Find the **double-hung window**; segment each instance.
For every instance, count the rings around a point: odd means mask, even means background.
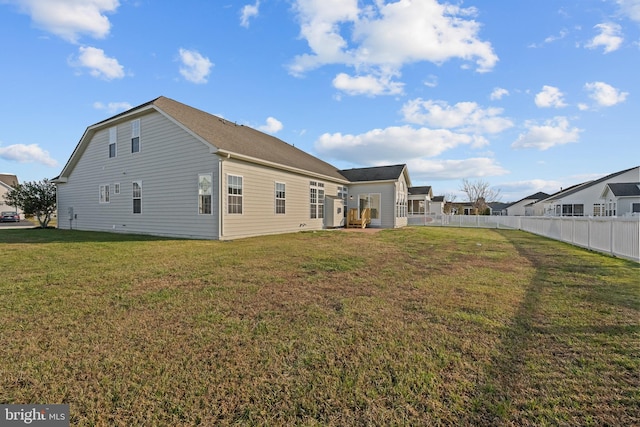
[[[110,201],[110,186],[111,185],[108,184],[104,185],[100,185],[99,188],[99,203],[109,203]]]
[[[275,214],[285,214],[286,206],[286,187],[285,183],[275,182]]]
[[[241,176],[229,175],[227,177],[227,194],[228,214],[243,214],[243,179]]]
[[[138,119],[131,122],[131,152],[136,153],[140,151],[140,120]]]
[[[134,181],[132,184],[132,190],[133,212],[135,214],[141,214],[141,209],[142,187],[142,181]]]
[[[212,214],[212,174],[200,174],[198,177],[198,190],[199,198],[198,204],[199,214]]]
[[[310,219],[322,219],[324,216],[323,208],[324,206],[324,183],[314,181],[310,181]]]
[[[109,128],[109,144],[108,148],[109,158],[113,158],[116,157],[117,151],[116,147],[117,145],[117,129],[116,127],[113,127]]]

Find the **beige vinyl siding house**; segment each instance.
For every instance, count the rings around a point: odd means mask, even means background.
[[[407,190],[411,183],[405,164],[343,171],[277,138],[215,116],[165,97],[159,98],[88,127],[59,176],[54,179],[58,192],[58,228],[147,234],[163,236],[225,240],[252,236],[328,228],[332,226],[326,223],[325,201],[341,200],[347,207],[375,209],[375,217],[370,226],[389,228],[407,225]]]

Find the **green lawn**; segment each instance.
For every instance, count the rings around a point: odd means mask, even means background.
[[[225,242],[195,241],[58,230],[1,230],[2,266],[0,277],[0,403],[69,403],[73,426],[194,425],[628,425],[640,423],[640,264],[594,253],[518,231],[412,227],[370,234],[339,232],[309,232]]]

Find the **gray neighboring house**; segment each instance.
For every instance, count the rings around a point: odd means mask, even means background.
[[[245,237],[325,228],[325,198],[342,203],[348,208],[371,207],[377,214],[370,226],[399,227],[406,225],[406,196],[410,181],[405,165],[347,170],[343,171],[277,138],[210,114],[165,97],[160,97],[88,127],[85,131],[59,176],[52,180],[57,186],[59,228],[146,234],[165,236],[224,240]]]
[[[538,192],[506,206],[506,215],[511,216],[522,216],[526,215],[526,207],[540,200],[547,199],[550,195],[546,193],[542,192]]]
[[[432,186],[414,186],[409,188],[408,193],[408,215],[411,216],[438,215],[442,215],[444,210],[444,196],[433,196]]]
[[[640,216],[640,182],[634,182],[632,183],[607,183],[603,191],[601,197],[607,207],[615,209],[615,212],[607,212],[612,216]]]
[[[630,168],[613,173],[596,180],[581,183],[560,191],[544,199],[537,201],[527,208],[529,214],[536,216],[622,216],[633,213],[628,209],[633,209],[634,196],[624,196],[620,198],[613,197],[612,191],[605,192],[608,185],[615,184],[631,184],[640,182],[640,166]],[[618,203],[622,203],[624,212],[618,209]]]
[[[20,210],[14,206],[11,206],[6,203],[4,196],[19,184],[17,176],[13,174],[0,174],[0,211],[16,211],[21,214],[21,210]]]

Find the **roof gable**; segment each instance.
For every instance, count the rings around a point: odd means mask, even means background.
[[[600,184],[608,180],[618,176],[636,169],[640,170],[640,166],[636,166],[631,168],[613,173],[599,179],[585,182],[575,185],[563,190],[553,194],[542,201],[549,201],[557,199],[562,198],[598,184]]]
[[[636,197],[640,196],[640,183],[608,183],[605,188],[603,192],[603,198],[609,190],[615,197]]]
[[[400,165],[380,166],[376,167],[354,168],[340,171],[341,174],[346,177],[349,181],[354,182],[383,181],[397,181],[405,171],[407,165],[401,164]]]
[[[337,168],[277,138],[246,126],[237,124],[165,97],[160,97],[88,127],[57,180],[62,183],[69,175],[96,131],[112,126],[116,121],[127,120],[153,110],[162,114],[209,146],[213,152],[223,155],[235,156],[246,161],[264,163],[268,164],[272,167],[278,167],[321,176],[347,183],[347,179],[341,174]]]
[[[0,182],[11,188],[16,187],[19,183],[16,175],[10,174],[0,174]]]

